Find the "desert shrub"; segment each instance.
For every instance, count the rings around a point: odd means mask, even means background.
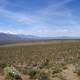
[[[1,64],[0,63],[0,68],[4,68],[8,65],[7,64],[3,64],[5,63]]]
[[[34,77],[37,73],[38,72],[34,70],[30,70],[29,72],[29,76],[30,74],[31,78],[35,78]]]
[[[26,66],[28,67],[24,70],[26,70],[25,73],[29,75],[30,75],[31,78],[35,78],[34,77],[38,72],[39,71],[35,69],[31,66]]]
[[[47,68],[49,65],[49,61],[46,57],[46,59],[42,60],[41,64],[39,66],[40,69]]]
[[[47,74],[44,72],[39,72],[35,75],[34,79],[37,80],[49,80],[48,74]]]
[[[19,75],[20,77],[20,73],[13,67],[8,67],[8,66],[4,68],[4,70],[5,80],[8,80],[12,78],[16,75]]]
[[[30,79],[37,80],[50,80],[48,78],[48,74],[46,73],[46,69],[39,69],[32,66],[27,66],[26,71],[26,73],[32,78]]]
[[[61,68],[56,68],[58,67],[54,68],[52,71],[52,74],[60,73],[62,70]]]

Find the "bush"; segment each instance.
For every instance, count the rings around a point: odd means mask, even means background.
[[[27,71],[27,74],[32,78],[30,79],[37,80],[50,80],[48,78],[48,74],[46,73],[45,69],[38,69],[32,66],[27,66],[26,73]]]
[[[4,68],[8,65],[4,63],[3,63],[1,65],[0,63],[0,68]]]
[[[34,77],[38,72],[39,71],[35,69],[31,66],[27,66],[25,73],[29,75],[30,75],[31,78],[35,78]]]
[[[5,79],[9,79],[8,80],[12,78],[16,75],[19,75],[20,77],[20,73],[13,67],[5,67],[4,70]]]
[[[48,75],[47,74],[43,72],[40,72],[36,74],[34,78],[34,79],[41,80],[49,80]]]
[[[59,69],[55,69],[57,70],[53,70],[52,74],[60,73],[62,71]]]

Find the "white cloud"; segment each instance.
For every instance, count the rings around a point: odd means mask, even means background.
[[[0,16],[4,16],[17,22],[26,23],[31,23],[35,20],[33,20],[33,16],[29,15],[22,14],[9,11],[4,9],[0,9]]]
[[[4,16],[10,19],[15,21],[16,22],[21,23],[28,24],[32,25],[32,27],[28,29],[27,28],[22,30],[23,29],[19,29],[15,30],[17,29],[7,30],[1,30],[1,31],[13,33],[17,34],[15,33],[22,34],[30,34],[42,36],[59,36],[63,35],[61,36],[70,35],[78,35],[80,34],[79,31],[75,33],[75,30],[79,30],[77,29],[74,30],[74,27],[78,27],[79,24],[78,24],[76,20],[74,19],[77,17],[72,14],[72,10],[71,10],[67,8],[66,7],[65,5],[74,0],[63,0],[59,2],[57,2],[53,5],[54,4],[48,4],[48,6],[43,8],[43,9],[36,11],[35,14],[29,14],[25,13],[27,14],[21,13],[17,13],[9,11],[6,9],[5,11],[5,9],[1,7],[0,10],[0,16]],[[64,21],[64,20],[69,23],[67,24],[70,25],[65,28],[59,28],[55,29],[54,27],[55,27],[54,23],[53,25],[49,25],[51,24],[44,22],[47,20],[48,22],[48,18],[50,18],[54,21],[55,21],[54,18],[51,17],[59,17],[63,18],[60,20]],[[63,27],[67,25],[65,25],[65,24],[61,26]],[[73,27],[73,29],[68,28],[70,27]]]
[[[36,11],[35,14],[27,14],[25,10],[25,14],[23,13],[19,13],[21,12],[17,13],[10,11],[6,10],[8,9],[5,10],[5,9],[1,7],[0,10],[0,16],[3,16],[8,17],[8,18],[13,20],[17,22],[23,23],[27,24],[25,23],[33,25],[35,24],[35,26],[38,24],[43,24],[41,25],[46,26],[47,22],[46,24],[45,21],[48,20],[48,18],[56,17],[60,17],[61,15],[62,19],[64,16],[66,20],[67,17],[69,19],[65,21],[68,21],[70,23],[76,22],[72,19],[74,17],[71,12],[72,11],[64,7],[65,5],[66,4],[74,0],[61,0],[63,1],[56,2],[54,5],[50,3],[51,4],[49,4],[45,7],[42,9],[41,7],[41,10]],[[3,1],[2,4],[3,2],[8,3],[8,1],[4,0],[5,1],[1,0]],[[54,18],[53,21],[55,21]]]
[[[52,29],[46,26],[35,26],[34,28],[30,28],[26,29],[28,28],[24,29],[13,29],[15,28],[11,29],[0,29],[0,32],[2,32],[14,34],[20,34],[33,35],[44,37],[52,37],[55,36],[53,37],[58,36],[79,36],[80,34],[80,30],[79,32],[80,28],[77,26],[77,28],[74,27],[74,30],[72,27],[68,28],[59,28],[53,29],[55,28]],[[76,31],[76,32],[75,33],[75,31]]]

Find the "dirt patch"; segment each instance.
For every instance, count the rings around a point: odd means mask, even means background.
[[[65,68],[61,73],[62,77],[66,80],[80,80],[80,78],[77,74],[76,72],[75,74],[76,69],[74,65],[70,64],[66,66],[66,70]]]
[[[0,80],[4,80],[4,76],[0,75]]]
[[[22,77],[22,80],[31,80],[30,77],[31,76],[25,75],[20,76]]]
[[[29,76],[27,75],[21,75],[22,80],[31,80]],[[5,79],[4,75],[0,75],[0,80],[5,80]]]

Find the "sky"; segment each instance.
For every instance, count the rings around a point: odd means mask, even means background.
[[[15,34],[20,34],[33,35],[45,37],[49,37],[62,36],[79,36],[80,38],[80,0],[0,0],[0,32],[10,33]]]

